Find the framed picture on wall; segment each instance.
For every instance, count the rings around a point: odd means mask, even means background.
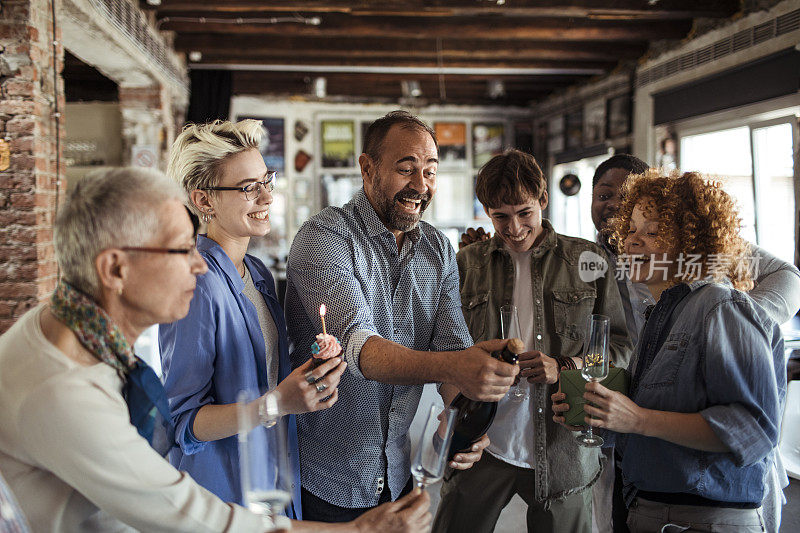
[[[238,116],[236,120],[251,119],[259,120],[262,124],[264,132],[259,147],[260,152],[268,169],[277,171],[282,174],[285,169],[285,122],[283,118],[270,118],[246,116]]]
[[[329,120],[321,122],[322,160],[322,166],[326,168],[350,168],[355,167],[355,126],[353,120]]]
[[[630,130],[630,98],[628,94],[608,99],[607,124],[607,137],[612,138],[628,134]]]
[[[374,121],[370,120],[371,121],[362,121],[360,125],[361,127],[361,146],[357,147],[358,153],[363,153],[363,145],[366,138],[366,133],[369,127]]]
[[[558,115],[550,119],[547,124],[547,132],[548,136],[547,147],[547,152],[550,154],[554,154],[564,150],[564,136],[565,120],[564,115]]]
[[[479,123],[473,125],[473,167],[478,168],[482,166],[494,156],[502,153],[504,145],[504,128],[503,124]]]
[[[519,121],[514,123],[514,148],[532,154],[534,149],[533,129],[533,125],[531,121]]]
[[[598,144],[604,141],[606,129],[606,103],[605,99],[601,98],[588,102],[584,107],[583,142],[583,146],[590,146]]]
[[[582,109],[565,115],[565,149],[567,150],[579,148],[583,146],[583,111]]]
[[[440,164],[451,164],[466,165],[466,136],[467,134],[466,123],[454,122],[438,122],[434,124],[434,130],[439,143],[439,152]]]
[[[547,146],[548,138],[548,124],[544,121],[539,121],[536,125],[535,129],[534,144],[534,155],[539,156],[544,162],[548,150]]]

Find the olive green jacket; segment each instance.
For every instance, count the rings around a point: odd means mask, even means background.
[[[548,220],[543,220],[545,234],[540,244],[533,250],[531,264],[531,280],[534,315],[534,346],[526,346],[526,350],[538,350],[551,357],[562,356],[572,357],[581,355],[587,318],[591,313],[610,316],[609,352],[614,366],[626,367],[632,350],[628,336],[623,308],[613,269],[597,280],[585,282],[579,277],[578,264],[582,252],[591,252],[604,259],[605,255],[599,246],[586,240],[557,234]],[[551,385],[535,384],[532,388],[535,421],[536,471],[536,498],[548,506],[552,500],[561,499],[593,484],[600,472],[598,449],[579,447],[572,432],[553,422],[550,395],[558,390],[558,384]],[[499,307],[512,301],[514,286],[514,265],[499,236],[495,235],[491,240],[473,243],[457,253],[463,314],[475,342],[501,337]]]

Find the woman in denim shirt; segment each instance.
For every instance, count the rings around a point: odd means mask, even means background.
[[[764,481],[779,434],[779,426],[786,386],[782,337],[776,323],[742,291],[752,287],[751,274],[745,263],[746,244],[738,235],[739,220],[732,200],[717,183],[709,183],[696,173],[664,176],[653,170],[630,178],[625,185],[625,197],[613,226],[616,243],[627,254],[632,281],[645,283],[658,301],[648,318],[634,356],[630,398],[597,384],[587,384],[587,423],[619,433],[615,442],[622,455],[623,491],[629,510],[628,525],[632,531],[661,531],[664,526],[675,525],[679,531],[763,531],[760,506],[764,496]]]
[[[238,464],[236,401],[239,390],[257,391],[262,397],[250,404],[255,419],[268,394],[277,392],[279,415],[287,415],[289,447],[296,479],[299,475],[295,414],[327,408],[337,401],[339,379],[346,366],[337,356],[313,370],[311,360],[291,372],[285,321],[271,274],[259,259],[245,253],[251,238],[265,236],[270,230],[269,212],[276,173],[268,170],[258,149],[263,132],[260,121],[246,120],[237,123],[223,122],[187,126],[173,144],[168,172],[189,194],[192,209],[199,214],[207,226],[207,235],[199,235],[196,246],[208,265],[208,274],[199,278],[188,315],[184,319],[158,327],[165,385],[176,430],[177,448],[170,453],[171,463],[227,502],[243,503]],[[300,481],[295,479],[290,517],[300,518]]]

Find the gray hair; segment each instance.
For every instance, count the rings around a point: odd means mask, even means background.
[[[187,197],[176,184],[167,179],[161,172],[149,169],[128,167],[93,172],[81,179],[67,195],[65,202],[59,209],[54,228],[55,255],[64,279],[76,288],[94,297],[100,297],[100,286],[94,262],[99,253],[108,248],[127,246],[139,246],[147,243],[158,231],[159,223],[157,210],[166,202],[173,199],[184,203]]]
[[[172,144],[167,173],[168,177],[177,182],[189,193],[194,190],[217,186],[220,180],[220,165],[227,157],[252,148],[257,149],[264,133],[261,120],[248,119],[237,122],[215,120],[205,124],[187,124]],[[190,202],[190,206],[195,213],[201,215],[200,210]]]

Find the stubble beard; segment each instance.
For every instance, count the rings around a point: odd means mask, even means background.
[[[423,214],[430,202],[431,198],[429,194],[421,194],[409,189],[403,189],[391,198],[384,194],[380,181],[376,183],[378,210],[379,214],[389,229],[395,231],[407,232],[416,228]],[[420,210],[418,214],[411,214],[403,212],[395,203],[401,198],[421,200]]]

